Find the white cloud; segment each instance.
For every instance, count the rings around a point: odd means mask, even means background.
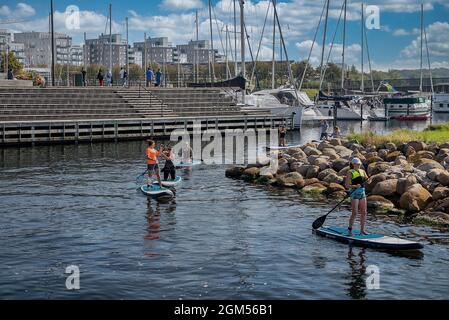
[[[160,7],[161,8],[169,10],[190,10],[199,8],[203,7],[203,4],[201,0],[162,0]]]
[[[437,60],[442,58],[449,59],[449,23],[445,22],[435,22],[426,28],[429,51],[431,59]],[[420,57],[421,36],[419,36],[414,40],[401,52],[401,56],[407,58],[416,58]],[[424,48],[424,54],[426,49]]]
[[[393,36],[405,36],[418,35],[420,34],[420,30],[418,28],[414,28],[414,29],[409,31],[401,28],[393,31]]]
[[[345,64],[350,65],[356,65],[360,64],[361,50],[361,46],[358,44],[352,44],[345,47]],[[296,43],[296,47],[299,51],[300,55],[300,60],[304,60],[308,57],[313,41],[311,40],[307,40],[299,43]],[[337,64],[341,63],[342,59],[343,48],[342,44],[335,43],[332,50],[329,61]],[[315,66],[319,66],[321,59],[322,45],[315,43],[311,56],[310,63]],[[332,44],[328,44],[326,48],[325,53],[324,59],[326,61],[329,54],[330,46]]]
[[[18,3],[15,8],[11,9],[9,6],[5,5],[1,6],[0,9],[0,16],[4,16],[7,20],[12,19],[22,18],[26,18],[34,16],[36,13],[35,9],[31,6],[25,3]]]

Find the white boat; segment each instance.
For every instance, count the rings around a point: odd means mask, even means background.
[[[368,120],[368,112],[362,112],[360,108],[354,105],[343,105],[340,103],[337,107],[337,112],[336,116],[337,120]],[[334,118],[334,102],[328,101],[330,102],[321,102],[317,105],[317,109],[324,115]]]
[[[425,120],[429,118],[430,114],[431,102],[427,97],[416,95],[410,96],[397,96],[383,99],[384,104],[387,109],[388,116],[392,119],[403,120]]]
[[[295,88],[283,87],[277,89],[264,90],[258,91],[246,96],[245,105],[242,105],[242,110],[249,110],[260,109],[269,110],[272,115],[277,116],[282,116],[286,118],[292,118],[293,128],[300,128],[304,110],[307,107],[313,106],[313,102],[308,97],[305,93],[299,92],[295,92]]]
[[[449,83],[441,83],[443,84],[436,85],[435,88],[434,100],[433,107],[433,111],[436,113],[449,113]]]

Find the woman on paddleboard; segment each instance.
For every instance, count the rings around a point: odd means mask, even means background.
[[[175,166],[173,162],[174,158],[174,155],[171,147],[168,147],[167,150],[164,150],[161,155],[166,161],[163,169],[162,170],[164,173],[164,181],[172,180],[172,181],[176,180],[176,171]]]
[[[365,230],[366,219],[367,211],[367,202],[365,190],[364,186],[364,182],[368,179],[366,172],[362,168],[362,161],[358,158],[352,158],[350,165],[350,169],[347,174],[345,182],[346,189],[350,189],[351,205],[352,213],[349,221],[348,232],[351,236],[354,222],[358,212],[360,213],[360,234],[363,235],[369,234]]]
[[[159,151],[155,149],[155,143],[153,140],[149,140],[148,143],[148,148],[146,149],[147,165],[148,178],[147,182],[147,186],[149,189],[152,183],[151,178],[155,172],[160,188],[162,188],[162,186],[160,174],[160,169],[158,163],[158,158],[163,150]]]

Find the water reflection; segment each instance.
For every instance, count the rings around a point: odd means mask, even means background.
[[[366,276],[366,264],[365,266],[366,258],[366,250],[363,248],[359,249],[358,255],[352,251],[357,250],[350,246],[347,257],[348,266],[349,264],[350,271],[347,277],[350,282],[347,283],[348,287],[346,291],[348,296],[354,299],[365,299],[367,294],[366,289],[366,284],[365,280]]]

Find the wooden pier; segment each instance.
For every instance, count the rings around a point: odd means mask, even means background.
[[[192,132],[195,125],[200,123],[202,131],[215,129],[223,132],[227,129],[247,129],[278,128],[281,124],[288,125],[291,119],[272,115],[266,112],[241,110],[231,99],[223,99],[220,89],[199,89],[181,90],[159,89],[152,92],[139,93],[134,89],[111,89],[105,88],[89,89],[85,88],[13,89],[0,88],[0,147],[23,145],[75,143],[90,142],[147,139],[151,137],[167,137],[176,129]]]

